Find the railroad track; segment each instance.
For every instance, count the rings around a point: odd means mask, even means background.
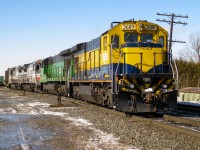
[[[189,105],[178,103],[177,108],[177,110],[181,110],[186,111],[198,113],[200,114],[200,107],[199,106]]]

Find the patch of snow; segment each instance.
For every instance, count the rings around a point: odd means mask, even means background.
[[[12,114],[16,114],[17,112],[15,109],[11,108],[2,108],[4,109],[0,109],[0,113],[6,114],[11,113]]]
[[[103,145],[103,147],[106,147],[110,149],[127,150],[139,150],[139,149],[132,146],[126,146],[119,143],[119,138],[115,137],[114,136],[114,135],[106,133],[93,127],[89,127],[89,129],[93,130],[95,132],[95,136],[97,137],[93,138],[90,138],[87,144],[86,148],[90,148],[92,147],[94,148],[99,147]]]
[[[22,104],[18,104],[19,110],[26,114],[47,115],[51,115],[58,116],[62,117],[62,118],[70,121],[76,126],[82,127],[90,130],[94,132],[94,136],[90,137],[90,139],[84,143],[86,149],[102,149],[106,148],[110,149],[127,150],[137,150],[139,149],[131,146],[127,146],[120,143],[119,142],[120,139],[112,134],[109,134],[98,129],[94,127],[92,123],[88,120],[78,117],[79,118],[70,117],[66,117],[67,113],[56,111],[56,112],[49,110],[49,106],[51,104],[39,102],[34,102],[32,103]],[[13,113],[17,113],[17,111],[11,108],[7,108],[9,109],[0,109],[0,112],[6,113],[8,112]],[[45,109],[47,109],[48,107],[48,110]],[[26,144],[25,147],[26,149]]]
[[[31,110],[31,111],[27,113],[33,115],[36,115],[40,114],[36,112]]]
[[[94,125],[87,120],[82,118],[78,118],[68,117],[65,119],[68,120],[72,121],[72,125],[73,124],[76,126],[84,126],[82,127],[87,128],[95,133],[95,137],[94,138],[90,138],[88,142],[86,144],[86,149],[91,149],[91,148],[96,150],[100,150],[102,149],[97,147],[101,147],[103,144],[103,147],[106,147],[111,149],[126,150],[140,150],[137,148],[129,146],[125,146],[119,143],[119,138],[115,137],[114,136],[114,135],[106,133],[92,126],[92,125]]]
[[[58,112],[48,111],[43,110],[42,114],[47,115],[61,116],[63,116],[69,113]]]
[[[93,125],[93,124],[89,122],[89,121],[82,118],[76,118],[68,117],[65,119],[72,121],[74,125],[79,126],[88,126]]]
[[[69,113],[57,112],[52,111],[48,111],[44,109],[43,109],[45,105],[46,108],[47,104],[45,103],[29,103],[28,106],[24,106],[24,109],[21,108],[21,110],[26,112],[27,114],[38,115],[43,115],[41,114],[46,115],[50,115],[59,116],[63,116]],[[30,104],[32,106],[36,106],[34,107],[38,106],[37,109],[33,109],[31,106],[30,108]],[[41,107],[42,105],[42,109]]]
[[[25,144],[20,144],[22,149],[23,150],[30,150],[30,149],[29,145]]]
[[[30,150],[30,148],[28,144],[26,144],[27,142],[25,138],[25,137],[22,127],[21,128],[20,124],[18,124],[19,126],[19,130],[18,134],[21,135],[17,137],[20,139],[18,139],[20,143],[22,150]]]
[[[182,128],[183,128],[194,131],[199,132],[200,132],[198,128],[194,127],[189,127],[181,125],[182,126],[178,126]]]
[[[91,138],[89,141],[89,142],[94,141],[98,141],[98,144],[104,144],[102,143],[106,144],[104,143],[110,144],[108,143],[112,144],[116,144],[114,145],[118,144],[118,142],[119,138],[114,137],[112,134],[108,134],[102,131],[95,128],[91,128],[93,131],[94,129],[95,135],[98,137],[94,139]]]
[[[38,102],[32,102],[34,103],[20,104],[16,105],[21,108],[19,108],[20,112],[22,112],[27,114],[36,115],[50,115],[59,116],[63,116],[69,113],[57,112],[45,110],[45,108],[49,107],[50,104],[46,103]]]
[[[33,107],[38,106],[49,107],[50,104],[46,103],[36,102],[32,103],[29,103],[27,104],[28,106]]]

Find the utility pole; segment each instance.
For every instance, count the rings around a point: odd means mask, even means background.
[[[160,14],[162,13],[157,13],[157,15],[164,16],[166,16],[170,18],[169,20],[163,19],[164,20],[156,19],[156,21],[165,22],[169,23],[170,25],[170,30],[169,43],[169,47],[168,52],[169,50],[169,55],[172,54],[172,42],[185,43],[184,41],[180,41],[172,40],[173,30],[173,28],[174,24],[178,24],[187,25],[187,23],[179,21],[177,21],[177,22],[173,20],[176,18],[188,18],[188,16],[177,15],[173,13],[171,14],[164,13]],[[170,57],[169,58],[170,60]]]

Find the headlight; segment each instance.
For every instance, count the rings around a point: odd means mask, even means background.
[[[148,88],[143,91],[147,92],[154,92],[153,88]]]
[[[163,84],[162,86],[165,90],[167,88],[167,84]]]
[[[133,83],[129,83],[131,84],[129,85],[132,90],[134,88],[134,84]]]

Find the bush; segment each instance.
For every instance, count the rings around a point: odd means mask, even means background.
[[[178,60],[176,60],[178,70],[179,74],[179,88],[190,87],[199,87],[200,85],[200,63],[190,62],[192,61],[188,62],[184,60],[180,59]]]

